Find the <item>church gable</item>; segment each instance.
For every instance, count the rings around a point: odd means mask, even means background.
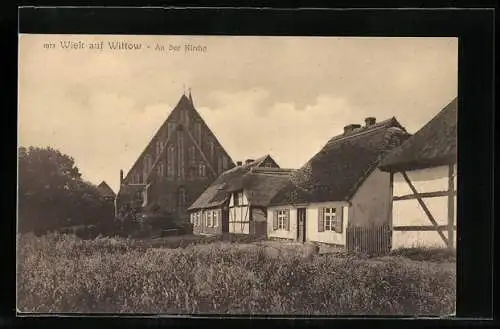
[[[125,184],[143,184],[154,176],[182,179],[190,179],[210,177],[215,178],[226,170],[234,167],[234,163],[210,129],[193,106],[192,99],[183,95],[179,102],[134,164],[124,180]]]

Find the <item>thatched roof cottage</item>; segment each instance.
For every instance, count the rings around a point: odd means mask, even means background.
[[[334,137],[311,159],[301,168],[292,174],[289,182],[271,201],[268,210],[268,226],[267,233],[269,237],[291,239],[301,241],[312,241],[339,245],[351,248],[357,247],[367,249],[377,245],[379,249],[387,249],[390,241],[381,235],[371,243],[362,246],[356,241],[355,228],[365,228],[364,232],[376,228],[376,234],[389,225],[391,196],[389,186],[390,175],[377,169],[386,153],[398,146],[410,136],[405,129],[394,117],[377,123],[375,118],[368,117],[363,126],[354,124],[344,126],[344,133]]]

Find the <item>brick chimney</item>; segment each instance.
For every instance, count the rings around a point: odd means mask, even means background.
[[[374,117],[369,117],[365,118],[365,126],[368,127],[374,125],[376,122],[376,118]]]
[[[359,124],[349,124],[344,127],[344,134],[350,133],[351,132],[355,129],[359,128],[362,126]]]
[[[245,159],[245,164],[248,164],[254,162],[254,159],[247,159],[246,161]]]
[[[242,165],[242,161],[237,161],[236,164],[237,166],[241,166]]]

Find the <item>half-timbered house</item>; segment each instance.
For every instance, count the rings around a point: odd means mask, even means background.
[[[409,247],[447,247],[452,249],[456,247],[456,232],[457,218],[456,214],[457,164],[457,99],[455,98],[430,121],[403,144],[388,155],[379,168],[390,173],[392,201],[392,248]]]
[[[389,249],[389,234],[383,234],[389,225],[389,216],[391,197],[389,186],[390,175],[377,169],[382,158],[387,152],[400,145],[409,135],[403,126],[394,118],[377,123],[374,117],[366,118],[364,126],[353,124],[344,127],[344,133],[334,137],[309,161],[301,168],[292,174],[289,183],[271,200],[268,211],[267,237],[297,240],[303,242],[308,241],[339,245],[352,249],[365,250],[376,244],[380,252]],[[371,236],[372,241],[369,245],[359,232],[376,232]]]
[[[189,208],[194,234],[218,234],[223,233],[246,234],[257,236],[261,236],[266,234],[267,205],[276,192],[286,184],[291,170],[280,168],[270,156],[267,155],[256,160],[248,160],[244,163],[223,173]]]
[[[135,202],[140,202],[142,208],[157,209],[172,215],[177,219],[188,220],[187,213],[188,206],[199,197],[202,192],[223,172],[234,167],[234,163],[195,108],[190,92],[189,96],[183,95],[154,136],[132,166],[127,175],[123,178],[123,171],[120,171],[120,190],[117,195],[115,203],[115,214],[119,217]]]

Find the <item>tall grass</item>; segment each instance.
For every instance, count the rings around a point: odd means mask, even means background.
[[[90,241],[81,240],[73,236],[53,234],[41,237],[25,235],[19,237],[18,272],[18,309],[24,312],[184,313],[253,314],[396,315],[439,315],[453,313],[455,301],[455,271],[438,263],[407,261],[400,257],[386,257],[383,261],[361,260],[354,258],[338,258],[333,255],[317,256],[305,259],[299,254],[290,253],[277,257],[270,255],[265,247],[235,248],[234,244],[218,242],[207,245],[189,246],[183,249],[149,248],[139,243],[124,239],[102,238]]]

